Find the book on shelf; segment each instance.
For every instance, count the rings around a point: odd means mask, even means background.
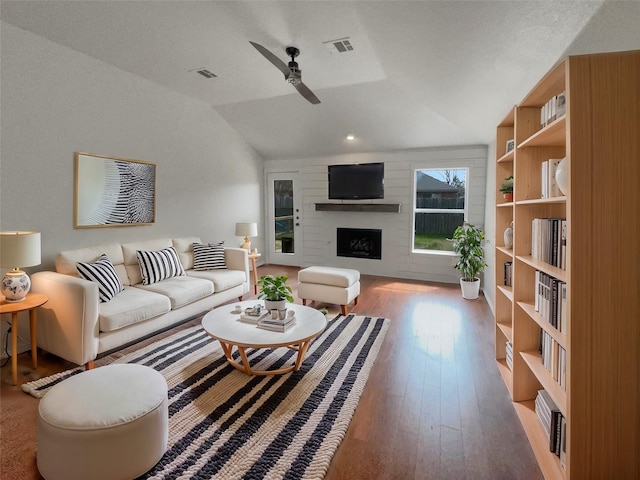
[[[547,318],[551,325],[557,328],[558,296],[559,280],[553,277],[549,277],[550,285],[550,299],[548,316]]]
[[[546,399],[544,398],[542,393],[545,390],[540,390],[534,402],[535,412],[546,435],[550,437],[551,431],[551,404],[547,403]]]
[[[554,360],[554,341],[550,334],[543,329],[542,328],[541,351],[541,359],[543,367],[549,372],[551,373],[553,368]]]
[[[554,159],[556,158],[547,160],[548,167],[547,178],[547,192],[549,198],[562,196],[562,193],[556,181],[556,171],[558,166],[562,159]]]
[[[566,434],[566,422],[561,412],[546,390],[539,390],[535,402],[535,412],[542,426],[545,433],[549,439],[549,450],[559,457],[562,455],[563,443],[566,447],[566,441],[564,437]]]
[[[553,378],[563,390],[566,390],[566,349],[553,339],[550,334],[543,329],[541,329],[541,333],[539,353],[541,354],[541,362],[544,368],[550,373]]]
[[[556,109],[556,118],[559,118],[566,114],[566,96],[565,92],[561,93],[555,97]]]
[[[562,468],[566,468],[566,435],[567,437],[566,428],[566,419],[563,415],[561,419],[560,446],[560,464]]]
[[[558,345],[558,356],[557,375],[558,379],[557,380],[562,389],[566,391],[566,350],[562,346]]]
[[[549,226],[550,230],[549,234],[551,237],[551,241],[549,247],[549,263],[557,268],[558,264],[558,251],[560,248],[560,226],[558,222],[561,221],[556,218],[552,218]]]
[[[513,265],[512,261],[509,261],[504,263],[504,285],[507,286],[512,286],[512,265]]]
[[[550,98],[540,109],[540,123],[543,127],[562,117],[566,112],[566,97],[565,92],[563,92]]]
[[[567,286],[565,282],[560,283],[560,303],[558,315],[559,319],[559,331],[562,333],[566,333],[567,327]]]
[[[533,218],[531,224],[531,255],[533,259],[541,261],[562,269],[563,262],[566,266],[566,260],[563,260],[563,255],[566,255],[566,218]],[[563,246],[563,238],[564,240],[564,249]]]
[[[552,326],[562,333],[566,333],[566,318],[563,321],[563,316],[566,317],[566,283],[541,271],[536,270],[535,275],[534,298],[534,309]]]
[[[566,270],[566,259],[567,237],[567,223],[566,219],[560,219],[560,229],[561,233],[560,234],[561,238],[560,243],[561,246],[560,251],[560,262],[559,267],[564,270]]]

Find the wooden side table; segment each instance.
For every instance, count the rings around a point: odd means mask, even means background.
[[[252,271],[254,287],[254,294],[258,294],[258,289],[257,280],[258,282],[257,272],[256,259],[261,257],[261,253],[249,253],[248,258],[250,259],[252,267]]]
[[[0,314],[11,313],[12,349],[11,347],[12,357],[12,373],[13,385],[17,385],[17,362],[18,318],[18,313],[25,311],[29,312],[30,327],[31,349],[33,369],[37,368],[37,353],[36,308],[42,305],[48,301],[48,297],[46,295],[34,293],[28,293],[24,300],[19,302],[10,302],[2,301],[0,304]]]

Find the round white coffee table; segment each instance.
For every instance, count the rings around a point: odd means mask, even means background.
[[[240,304],[242,311],[257,304],[264,306],[260,300],[253,300],[218,307],[205,315],[202,321],[203,328],[209,335],[220,342],[226,358],[231,365],[249,375],[267,375],[282,374],[299,369],[311,341],[325,329],[327,322],[323,314],[312,308],[295,304],[287,304],[287,308],[295,312],[296,323],[285,332],[272,331],[259,328],[255,325],[239,321],[240,315],[233,312],[235,306]],[[294,365],[275,370],[256,371],[251,368],[244,348],[275,348],[278,347],[287,347],[298,351]],[[242,365],[233,359],[232,352],[234,345],[238,349],[242,361]]]

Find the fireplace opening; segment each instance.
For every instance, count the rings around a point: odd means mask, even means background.
[[[379,229],[367,229],[337,228],[337,256],[347,257],[351,257],[382,260],[382,249],[381,245],[382,231]]]

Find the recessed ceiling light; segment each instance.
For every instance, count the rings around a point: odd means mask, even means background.
[[[353,135],[347,135],[346,139],[349,141],[353,141],[355,138],[355,136]]]

